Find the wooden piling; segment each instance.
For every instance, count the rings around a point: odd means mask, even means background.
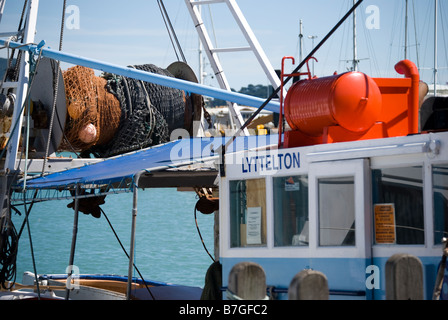
[[[386,300],[423,300],[423,267],[419,258],[408,254],[395,254],[390,257],[386,263]]]
[[[329,295],[328,282],[326,276],[322,272],[314,270],[306,269],[308,270],[303,270],[296,274],[292,280],[288,289],[288,300],[329,300]]]
[[[228,287],[228,298],[235,300],[239,299],[246,300],[262,300],[266,298],[266,276],[262,267],[256,263],[252,262],[241,262],[235,265],[234,265],[229,274]]]

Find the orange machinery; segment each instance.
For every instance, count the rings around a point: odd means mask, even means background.
[[[399,74],[403,74],[406,78],[372,78],[360,72],[351,72],[320,78],[310,78],[310,72],[297,74],[284,74],[284,61],[293,57],[284,57],[282,63],[281,85],[283,90],[283,77],[308,74],[308,79],[299,81],[292,85],[287,94],[286,98],[280,97],[280,116],[279,135],[281,138],[283,112],[291,130],[284,132],[283,148],[293,147],[327,143],[383,138],[401,136],[418,133],[419,83],[419,74],[416,65],[408,60],[401,61],[395,65],[395,69]]]

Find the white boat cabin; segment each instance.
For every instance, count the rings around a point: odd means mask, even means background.
[[[331,298],[385,299],[385,266],[387,259],[396,253],[405,253],[417,256],[423,263],[425,299],[431,299],[438,267],[442,254],[442,238],[447,236],[448,228],[448,132],[441,132],[372,140],[228,154],[225,159],[226,171],[220,182],[220,261],[223,267],[223,286],[227,287],[229,271],[237,262],[252,261],[261,265],[266,274],[266,284],[277,290],[279,299],[287,297],[284,293],[295,275],[303,269],[313,269],[323,272],[327,277]],[[446,283],[441,295],[448,295]]]

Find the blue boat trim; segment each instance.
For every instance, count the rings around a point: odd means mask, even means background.
[[[329,295],[344,296],[366,296],[366,292],[361,290],[343,290],[331,289],[330,287],[329,291]],[[269,287],[268,291],[275,293],[288,293],[288,288],[278,287]]]
[[[361,290],[345,290],[329,289],[329,295],[342,296],[355,296],[359,297],[366,296],[366,292]],[[279,293],[283,294],[288,293],[288,288],[271,286],[267,285],[267,293]],[[221,291],[224,292],[227,290],[227,287],[221,287]]]
[[[76,275],[75,279],[90,280],[99,280],[112,281],[127,282],[129,279],[125,276],[116,275],[98,274],[82,274],[80,275]],[[132,281],[139,284],[144,284],[154,286],[175,286],[168,283],[150,280],[144,280],[140,278],[132,278]],[[61,274],[48,275],[44,274],[39,276],[39,280],[65,280],[67,277],[67,275]]]

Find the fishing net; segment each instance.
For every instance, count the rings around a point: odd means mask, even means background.
[[[76,66],[69,69],[63,73],[64,82],[66,90],[66,100],[68,116],[65,128],[65,134],[72,147],[79,150],[84,151],[97,144],[104,144],[111,140],[114,136],[120,124],[121,110],[120,103],[111,93],[107,92],[106,87],[107,81],[100,77],[95,76],[93,70],[82,66]],[[63,148],[68,146],[63,145]]]
[[[76,66],[63,73],[66,90],[68,117],[65,133],[70,144],[82,151],[91,153],[99,157],[108,157],[155,145],[169,141],[170,133],[175,129],[184,127],[185,119],[185,95],[183,91],[121,76],[110,74],[105,74],[101,77],[95,77],[93,70],[84,67]],[[133,68],[167,76],[174,77],[168,71],[147,63],[147,65],[132,66]]]

